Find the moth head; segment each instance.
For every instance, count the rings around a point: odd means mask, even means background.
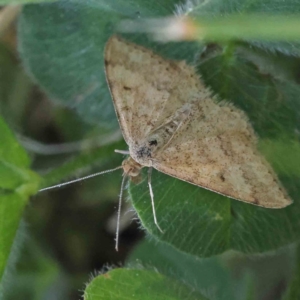
[[[126,174],[131,177],[135,177],[139,175],[141,170],[142,166],[133,159],[134,158],[129,157],[123,161],[122,164],[123,169],[125,174]]]

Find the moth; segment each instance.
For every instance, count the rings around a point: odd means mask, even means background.
[[[129,158],[123,162],[124,173],[131,177],[137,176],[143,167],[149,167],[151,173],[152,168],[179,179],[234,199],[268,208],[282,208],[292,203],[272,168],[262,155],[257,150],[257,138],[252,127],[245,114],[233,105],[225,101],[217,102],[210,89],[206,87],[193,67],[188,65],[183,61],[175,61],[167,60],[157,55],[150,50],[138,45],[129,42],[117,36],[112,36],[107,42],[105,50],[105,65],[107,82],[110,88],[114,106],[124,138],[129,148]],[[149,179],[149,185],[152,202],[154,208],[152,187]]]
[[[156,225],[161,231],[156,216],[154,202],[154,196],[151,184],[151,172],[153,168],[166,174],[233,199],[268,208],[284,208],[292,202],[269,163],[265,159],[257,150],[257,138],[251,125],[243,111],[226,101],[217,101],[209,88],[205,86],[194,67],[188,65],[183,61],[173,61],[165,59],[148,49],[125,40],[117,36],[112,36],[107,42],[104,55],[106,76],[118,120],[125,140],[128,146],[129,151],[115,151],[130,155],[123,162],[121,167],[88,176],[83,179],[123,168],[124,173],[119,201],[116,241],[116,250],[118,246],[118,240],[122,193],[126,176],[133,179],[139,175],[142,168],[149,167],[148,176],[148,184],[151,198],[154,221]]]

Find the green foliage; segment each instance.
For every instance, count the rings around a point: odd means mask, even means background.
[[[167,299],[170,300],[185,299],[192,300],[192,299],[203,300],[207,299],[196,292],[192,292],[187,286],[166,277],[156,272],[152,271],[133,269],[128,270],[124,269],[115,269],[97,277],[86,287],[84,298],[85,300],[108,299],[143,299],[148,300],[152,299],[163,300]]]
[[[259,28],[265,20],[260,19],[251,39],[247,36],[228,40],[222,39],[222,31],[217,31],[214,43],[204,44],[189,42],[159,44],[141,34],[127,34],[126,38],[150,48],[167,58],[186,61],[197,66],[198,72],[220,101],[231,102],[246,113],[258,136],[258,148],[275,170],[294,203],[285,209],[275,210],[266,209],[239,202],[154,171],[152,179],[158,221],[165,233],[160,233],[154,224],[145,170],[142,183],[129,185],[128,194],[144,228],[153,240],[142,244],[132,255],[126,268],[113,270],[94,278],[85,291],[85,299],[225,299],[255,299],[255,276],[244,276],[238,283],[232,279],[231,267],[224,263],[224,256],[212,257],[233,249],[246,254],[262,254],[299,241],[300,187],[300,154],[299,134],[300,130],[299,43],[286,42],[284,32],[278,32],[278,41],[259,40]],[[175,11],[183,10],[200,22],[203,17],[212,24],[222,16],[233,26],[233,35],[239,31],[234,31],[237,13],[241,18],[250,14],[263,13],[284,19],[288,13],[297,17],[300,12],[299,1],[264,0],[258,1],[224,0],[196,1],[187,4],[174,0],[153,1],[131,0],[102,0],[69,1],[24,5],[18,24],[18,46],[23,65],[32,78],[47,94],[52,101],[75,110],[81,121],[56,115],[55,122],[61,128],[72,122],[62,135],[75,138],[94,136],[88,124],[96,127],[95,132],[108,135],[116,132],[118,125],[106,82],[103,61],[103,51],[107,38],[114,33],[119,21],[125,18],[151,18],[171,15]],[[38,175],[29,170],[30,162],[24,150],[17,142],[5,123],[0,121],[0,278],[4,272],[22,213],[30,195],[36,193],[39,183]],[[46,187],[64,180],[95,164],[119,166],[122,158],[113,154],[113,150],[126,148],[124,142],[117,138],[99,149],[85,150],[63,164],[58,162],[44,175],[40,187]],[[1,113],[9,123],[17,119],[15,128],[21,128],[25,107],[17,93],[31,87],[23,73],[20,77],[25,85],[17,89],[12,80],[19,69],[12,69],[1,47],[0,64],[0,75],[8,89],[1,89]],[[294,280],[285,297],[292,299],[298,295],[299,268],[295,268]],[[0,3],[18,3],[35,2],[34,1],[8,1]],[[103,185],[99,184],[100,189],[96,191],[102,195]],[[20,100],[10,104],[11,98]],[[12,98],[11,89],[16,93]]]
[[[147,239],[136,248],[127,261],[126,266],[133,268],[136,266],[152,269],[154,268],[164,275],[185,283],[195,290],[210,298],[209,296],[213,296],[213,299],[225,300],[228,299],[234,299],[233,281],[225,265],[219,257],[214,257],[196,260],[193,256],[187,255],[177,250],[173,247],[161,242]]]
[[[39,181],[38,176],[29,169],[29,160],[27,155],[15,139],[13,135],[3,120],[4,119],[0,119],[0,129],[1,133],[0,138],[0,192],[0,263],[0,279],[4,272],[11,249],[22,214],[24,208],[27,203],[29,196],[36,193]]]
[[[282,251],[264,256],[255,256],[243,255],[230,251],[223,255],[200,259],[196,259],[192,256],[186,254],[165,243],[152,239],[147,239],[136,248],[127,260],[126,267],[135,268],[137,267],[152,270],[153,268],[164,275],[189,285],[193,290],[198,291],[209,299],[227,300],[250,299],[269,299],[268,295],[272,295],[274,291],[274,287],[278,281],[287,280],[292,272],[294,267],[291,263],[291,257],[294,257],[294,249],[290,249],[286,248]],[[278,290],[275,296],[271,297],[270,299],[282,299]],[[296,297],[288,299],[298,299]],[[296,282],[293,287],[296,288]]]

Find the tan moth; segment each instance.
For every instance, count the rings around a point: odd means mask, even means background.
[[[256,148],[257,139],[251,125],[243,112],[227,102],[217,103],[209,89],[205,87],[194,68],[182,61],[178,62],[164,59],[145,48],[126,41],[116,36],[112,36],[107,43],[105,51],[105,58],[106,74],[116,112],[124,138],[129,147],[129,158],[123,162],[124,173],[132,177],[137,176],[141,168],[146,167],[154,168],[166,174],[229,197],[238,200],[268,208],[282,208],[292,203],[271,167]]]
[[[128,42],[117,36],[112,36],[107,42],[105,50],[105,59],[106,77],[111,93],[115,109],[124,138],[129,148],[129,151],[115,151],[130,155],[123,162],[121,167],[88,176],[55,186],[60,186],[123,168],[124,174],[119,201],[116,241],[116,250],[118,246],[118,240],[122,194],[126,177],[133,179],[138,176],[143,167],[149,167],[148,182],[152,205],[154,222],[161,231],[156,218],[153,193],[151,185],[151,172],[152,168],[179,179],[234,199],[267,208],[284,208],[292,202],[269,164],[257,150],[257,139],[252,127],[244,113],[233,105],[224,101],[217,102],[208,88],[204,84],[193,67],[188,65],[183,61],[173,61],[167,60],[155,54],[150,50],[132,43]]]

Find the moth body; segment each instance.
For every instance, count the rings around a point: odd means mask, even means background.
[[[130,153],[133,159],[140,164],[148,167],[152,166],[156,156],[168,145],[174,136],[177,131],[186,123],[191,115],[193,105],[189,103],[184,105],[168,118],[166,120],[163,124],[159,126],[154,128],[142,142],[131,145],[129,145],[130,149]]]

